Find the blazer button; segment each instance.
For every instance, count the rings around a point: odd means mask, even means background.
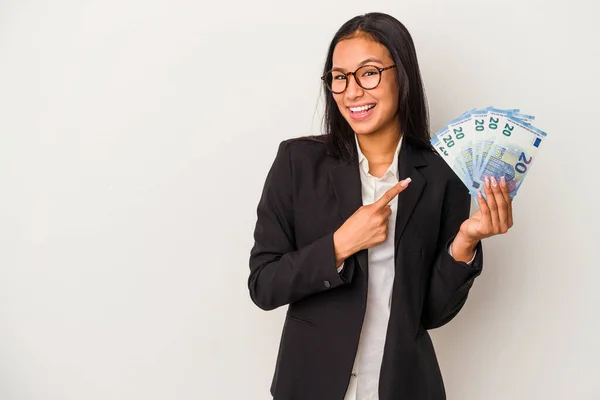
[[[324,283],[325,287],[330,288],[331,286],[330,282],[327,280],[325,280]]]

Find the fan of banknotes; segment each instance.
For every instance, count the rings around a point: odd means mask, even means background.
[[[451,122],[437,132],[431,140],[432,145],[466,186],[472,196],[476,196],[479,189],[485,197],[483,186],[485,177],[506,178],[511,199],[516,195],[522,183],[532,166],[540,146],[546,137],[546,133],[530,124],[536,117],[521,113],[519,109],[503,110],[491,107],[481,109],[472,109]]]

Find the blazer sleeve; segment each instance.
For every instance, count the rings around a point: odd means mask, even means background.
[[[448,182],[445,190],[440,231],[437,248],[437,254],[430,277],[422,315],[422,323],[425,329],[434,329],[446,324],[456,316],[466,302],[469,291],[476,277],[481,274],[483,266],[483,251],[481,241],[477,244],[475,257],[470,265],[464,262],[455,261],[448,251],[448,247],[458,232],[462,222],[469,218],[470,208],[470,195],[462,183],[457,177],[453,176]]]
[[[349,282],[343,275],[339,274],[336,268],[333,239],[333,231],[300,249],[296,248],[294,229],[294,181],[290,155],[290,142],[284,141],[280,145],[275,159],[267,176],[257,210],[257,219],[254,232],[254,244],[250,252],[250,273],[248,284],[251,299],[261,309],[270,310],[299,300],[312,294],[330,290]]]

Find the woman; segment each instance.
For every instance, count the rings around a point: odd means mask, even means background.
[[[373,13],[353,18],[340,28],[330,46],[322,78],[326,93],[326,135],[282,141],[258,205],[254,247],[251,251],[249,286],[251,298],[262,309],[269,310],[289,304],[270,393],[278,400],[445,400],[444,386],[428,330],[440,327],[452,319],[463,306],[475,278],[481,273],[483,265],[481,239],[507,231],[512,225],[512,211],[506,183],[492,178],[485,182],[486,201],[478,195],[479,210],[469,218],[470,196],[460,180],[430,146],[427,110],[413,40],[404,26],[390,15]]]

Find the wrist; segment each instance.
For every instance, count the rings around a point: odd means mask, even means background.
[[[481,239],[477,237],[473,237],[467,234],[462,230],[459,230],[459,231],[455,237],[454,242],[458,242],[461,246],[461,247],[470,248],[474,250],[477,245],[480,241]]]
[[[478,239],[474,239],[467,236],[460,232],[459,232],[454,239],[451,245],[453,258],[457,261],[468,262],[472,259],[475,252],[476,247],[479,241]]]
[[[343,232],[340,231],[341,228],[334,232],[333,236],[334,250],[336,261],[337,266],[341,265],[342,262],[352,254],[351,248],[348,244]]]

